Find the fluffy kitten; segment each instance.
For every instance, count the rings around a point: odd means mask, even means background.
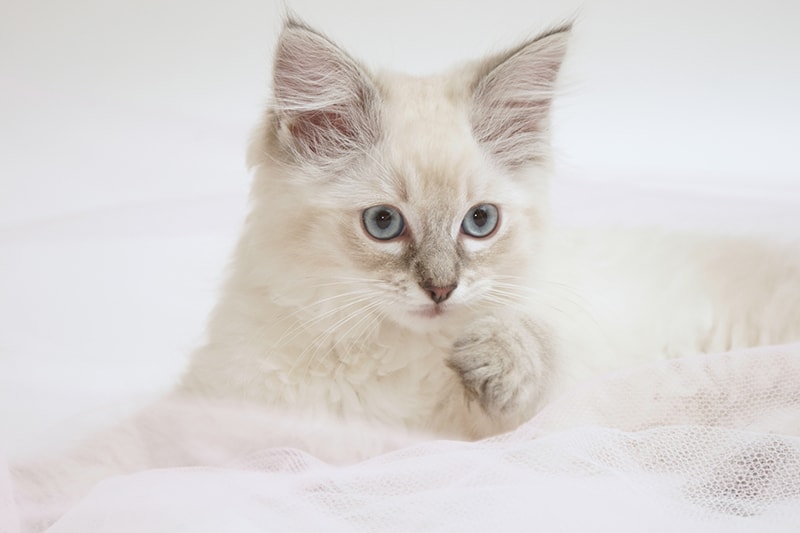
[[[233,259],[229,278],[209,325],[207,337],[173,396],[56,460],[14,468],[17,488],[29,529],[42,529],[99,479],[124,472],[163,466],[223,464],[269,446],[298,446],[328,460],[353,460],[407,443],[417,433],[470,440],[509,430],[529,418],[548,401],[582,379],[608,369],[652,359],[800,339],[800,253],[750,242],[648,234],[568,233],[549,227],[546,202],[549,167],[548,117],[571,26],[556,27],[515,48],[436,76],[421,78],[370,71],[316,31],[290,19],[279,38],[274,65],[274,99],[249,153],[255,172],[251,211]]]
[[[577,380],[609,368],[649,359],[800,339],[800,259],[796,253],[732,241],[641,235],[582,236],[555,231],[547,225],[546,185],[549,168],[548,118],[559,68],[566,51],[571,26],[556,27],[515,48],[437,76],[420,78],[369,70],[322,35],[297,22],[288,21],[280,37],[274,59],[274,101],[251,148],[250,161],[255,170],[251,212],[234,257],[230,277],[208,327],[208,343],[197,351],[179,390],[187,394],[251,400],[304,416],[332,415],[338,418],[425,431],[444,437],[477,438],[512,429]]]

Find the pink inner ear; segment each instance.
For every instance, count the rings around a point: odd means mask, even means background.
[[[477,138],[500,161],[511,167],[548,159],[549,145],[547,137],[548,119],[554,88],[561,62],[564,56],[569,30],[568,26],[545,34],[494,60],[489,69],[479,81],[474,93],[473,130]]]
[[[345,113],[328,109],[309,111],[300,113],[291,120],[289,127],[292,137],[301,143],[312,153],[319,156],[329,156],[346,149],[351,146],[353,141],[357,140],[360,133],[358,127],[349,119]]]
[[[282,35],[276,55],[274,77],[275,108],[288,136],[285,140],[297,156],[328,160],[346,157],[365,149],[378,135],[377,120],[373,107],[377,94],[368,73],[346,54],[325,38],[309,30],[295,28],[286,30]]]
[[[494,155],[510,167],[514,167],[537,160],[542,154],[547,114],[551,99],[544,98],[532,100],[497,100],[486,102],[478,110],[478,115],[474,119],[474,130],[477,140],[487,146]]]
[[[544,99],[531,101],[516,101],[496,102],[489,110],[498,117],[493,120],[487,120],[487,128],[485,132],[485,138],[480,140],[486,142],[497,142],[505,138],[509,138],[519,134],[528,133],[540,133],[542,129],[542,120],[545,116],[550,105],[550,100]]]

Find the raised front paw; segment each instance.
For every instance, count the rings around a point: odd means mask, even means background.
[[[453,352],[447,364],[459,376],[468,397],[477,402],[490,417],[511,417],[521,421],[533,416],[540,393],[544,362],[543,358],[547,356],[541,333],[530,321],[523,319],[501,319],[494,317],[487,317],[473,323],[454,343]]]

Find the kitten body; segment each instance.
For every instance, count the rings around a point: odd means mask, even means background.
[[[180,388],[185,393],[252,400],[304,416],[332,416],[430,432],[444,437],[477,438],[512,429],[569,386],[605,370],[658,358],[800,339],[800,259],[796,252],[743,241],[646,234],[597,234],[556,230],[547,223],[547,179],[549,171],[548,115],[558,71],[566,49],[569,27],[558,28],[506,52],[437,76],[422,78],[369,71],[324,37],[299,23],[288,23],[275,51],[274,102],[251,148],[250,159],[255,171],[251,213],[233,259],[230,276],[209,326],[207,344],[197,351]],[[403,224],[401,234],[381,241],[368,233],[366,209],[386,205]],[[475,206],[497,206],[499,225],[487,236],[475,237],[464,231]]]

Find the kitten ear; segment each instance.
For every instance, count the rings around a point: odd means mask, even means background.
[[[550,109],[558,73],[566,51],[571,23],[549,31],[504,54],[489,59],[481,66],[473,94],[472,127],[477,140],[504,165],[514,168],[533,162],[548,160],[549,145],[548,134]]]
[[[377,91],[367,73],[357,62],[326,38],[300,23],[289,19],[279,39],[275,55],[273,75],[274,107],[278,121],[278,133],[282,143],[295,155],[305,159],[320,161],[335,159],[362,151],[377,140],[378,130],[376,104],[378,99]]]

